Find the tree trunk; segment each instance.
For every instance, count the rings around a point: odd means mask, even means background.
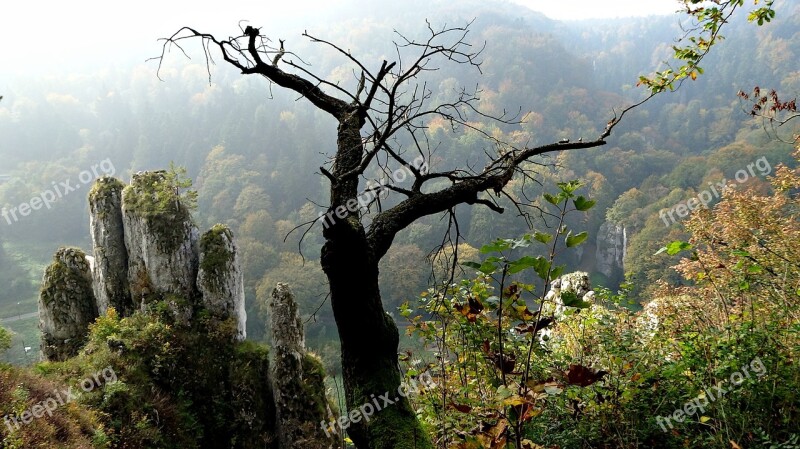
[[[383,309],[378,282],[378,263],[380,258],[368,243],[364,228],[357,213],[351,213],[344,219],[333,219],[331,225],[324,230],[326,242],[321,251],[321,265],[329,280],[332,306],[340,338],[343,374],[348,411],[361,411],[356,417],[349,420],[348,433],[358,449],[432,449],[429,437],[422,428],[407,399],[398,393],[402,378],[398,364],[399,333],[394,321]],[[360,163],[363,149],[360,134],[361,120],[354,115],[339,125],[338,153],[334,167],[334,175],[344,173]],[[352,182],[344,181],[331,187],[331,210],[358,196],[358,181],[355,177]]]

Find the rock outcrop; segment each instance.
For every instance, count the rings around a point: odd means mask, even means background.
[[[552,281],[550,289],[546,295],[542,310],[544,316],[552,316],[557,319],[562,317],[566,308],[564,297],[565,293],[571,293],[575,295],[574,299],[586,302],[591,304],[594,300],[595,294],[592,289],[588,273],[580,271],[566,274]]]
[[[246,339],[246,313],[244,301],[244,285],[238,250],[229,227],[218,224],[204,234],[200,241],[199,269],[197,280],[197,286],[202,297],[204,307],[215,316],[223,320],[232,317],[236,317],[239,341]]]
[[[596,255],[596,269],[610,279],[614,279],[619,278],[624,271],[624,259],[626,254],[627,236],[627,231],[625,227],[620,225],[609,222],[604,222],[600,227],[597,234]]]
[[[324,392],[323,371],[320,361],[305,350],[303,327],[293,295],[287,284],[278,283],[272,294],[272,298],[269,304],[271,328],[273,344],[273,356],[271,376],[276,412],[276,432],[279,437],[279,449],[330,448],[335,444],[334,432],[326,432],[319,423],[330,421],[332,413],[328,407]]]
[[[188,209],[181,201],[177,192],[172,191],[164,171],[134,173],[130,186],[124,188],[122,200],[122,212],[125,244],[128,254],[128,280],[133,303],[143,309],[149,302],[168,299],[179,321],[189,320],[198,295],[196,284],[199,262],[198,240],[200,235]]]
[[[204,447],[226,447],[287,449],[336,447],[336,432],[326,432],[320,424],[334,419],[325,391],[323,365],[317,357],[305,350],[303,327],[292,293],[287,284],[278,284],[270,304],[273,351],[252,342],[242,342],[247,334],[243,276],[238,249],[230,228],[218,224],[200,237],[172,173],[160,171],[137,173],[128,187],[113,178],[100,178],[90,192],[90,220],[94,257],[76,248],[60,248],[45,274],[39,304],[43,359],[61,361],[77,355],[87,339],[89,324],[112,307],[121,315],[165,323],[174,336],[179,336],[168,377],[153,369],[152,376],[161,376],[165,394],[181,395],[184,401],[205,403],[199,410],[206,413],[192,425],[205,425]],[[105,341],[119,357],[128,350],[124,341]],[[227,435],[228,424],[237,430]]]
[[[102,177],[96,181],[89,195],[90,221],[94,259],[92,270],[94,282],[94,293],[97,300],[98,312],[103,316],[111,306],[123,316],[129,315],[133,310],[128,281],[128,256],[125,243],[122,212],[122,191],[125,185],[114,177]]]
[[[98,309],[93,289],[89,263],[84,252],[76,248],[61,248],[56,253],[53,261],[45,271],[38,303],[39,315],[39,327],[42,334],[41,349],[44,359],[51,361],[62,361],[76,355],[85,342],[88,327],[98,316]]]
[[[165,171],[135,173],[129,187],[113,177],[104,177],[97,180],[89,195],[91,236],[94,256],[88,256],[78,249],[60,250],[46,273],[39,308],[43,341],[42,350],[45,360],[61,360],[76,354],[83,343],[88,324],[112,307],[124,318],[157,302],[165,303],[178,325],[189,325],[197,311],[207,309],[211,316],[219,320],[234,319],[237,332],[236,340],[245,340],[246,319],[243,275],[233,234],[227,227],[219,224],[203,236],[202,249],[198,230],[169,173]]]

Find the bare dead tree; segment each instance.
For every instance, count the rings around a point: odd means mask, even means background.
[[[600,135],[592,139],[564,140],[540,146],[519,148],[496,138],[473,124],[472,119],[489,120],[503,124],[519,123],[519,114],[488,116],[478,109],[480,89],[461,89],[452,100],[437,103],[424,75],[439,68],[441,63],[465,65],[480,71],[481,48],[473,48],[467,41],[470,26],[434,28],[428,23],[426,39],[418,41],[396,34],[397,61],[382,61],[376,70],[335,44],[303,32],[304,37],[334,50],[353,66],[358,82],[353,92],[316,74],[281,42],[276,49],[258,27],[246,26],[238,36],[221,39],[186,26],[164,41],[160,62],[172,47],[181,47],[187,40],[200,41],[208,64],[213,63],[216,52],[245,75],[260,75],[275,85],[295,92],[338,121],[337,150],[329,162],[319,170],[330,182],[330,202],[324,223],[321,265],[329,281],[331,302],[341,342],[342,366],[347,405],[352,410],[381,400],[381,411],[368,421],[352,422],[348,432],[357,447],[375,449],[432,448],[407,399],[397,394],[402,379],[397,362],[399,335],[395,323],[384,310],[378,285],[378,263],[390,248],[396,235],[415,221],[432,214],[446,214],[449,223],[447,233],[456,230],[455,241],[443,239],[456,247],[460,236],[454,209],[460,205],[481,205],[499,213],[505,212],[495,198],[505,195],[523,217],[530,204],[515,199],[505,188],[514,177],[533,181],[538,157],[548,153],[602,146],[624,114],[641,102],[614,114]],[[470,129],[481,134],[497,153],[487,153],[488,162],[481,168],[467,167],[437,171],[427,165],[436,149],[427,136],[427,124],[434,116],[445,120],[453,130]],[[359,205],[359,184],[371,172],[391,173],[391,167],[405,167],[413,176],[409,188],[393,183],[366,188],[366,192],[387,189],[402,197],[393,207],[383,208],[377,194],[367,206]],[[372,219],[367,223],[365,212],[373,210]]]

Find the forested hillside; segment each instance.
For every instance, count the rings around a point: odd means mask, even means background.
[[[296,296],[310,349],[320,354],[328,375],[341,376],[337,330],[319,257],[325,241],[322,222],[309,226],[330,204],[328,179],[321,168],[336,155],[337,122],[296,94],[258,77],[244,76],[220,59],[209,62],[200,47],[187,46],[160,59],[91,64],[59,73],[0,73],[0,284],[0,325],[15,332],[2,360],[19,365],[32,364],[38,357],[37,301],[44,269],[59,246],[91,247],[87,197],[94,180],[109,175],[128,181],[136,172],[183,166],[198,195],[194,217],[200,229],[226,224],[236,237],[243,272],[248,341],[267,342],[270,298],[277,282],[288,282]],[[677,241],[709,241],[704,254],[726,270],[734,263],[714,251],[715,238],[703,230],[729,220],[718,233],[735,242],[734,223],[754,225],[743,209],[759,210],[775,221],[761,241],[774,242],[796,235],[796,205],[790,198],[779,213],[764,204],[796,193],[795,120],[777,128],[754,112],[752,101],[774,88],[786,101],[800,92],[800,6],[788,0],[775,2],[780,13],[766,27],[755,26],[739,13],[725,25],[724,38],[702,62],[704,73],[628,112],[602,147],[539,155],[534,177],[513,179],[506,188],[512,195],[496,199],[504,214],[476,204],[457,206],[460,261],[481,261],[497,239],[521,237],[533,229],[555,235],[553,246],[524,243],[530,257],[554,255],[552,262],[589,274],[586,281],[606,302],[621,305],[611,318],[589,307],[598,338],[618,341],[589,355],[573,341],[550,349],[570,371],[602,359],[615,361],[605,373],[623,384],[638,375],[628,397],[599,392],[596,401],[622,403],[617,413],[644,414],[644,396],[657,393],[675,399],[673,377],[659,384],[657,361],[632,369],[623,359],[623,340],[644,338],[621,329],[645,303],[657,296],[683,299],[694,294],[707,299],[707,305],[737,288],[776,287],[778,260],[760,263],[734,286],[692,291],[703,268],[675,258]],[[469,125],[453,130],[450,123],[434,115],[424,124],[433,152],[426,165],[439,171],[487,165],[499,152],[492,139],[522,147],[595,139],[623,108],[641,100],[646,90],[639,77],[662,69],[689,20],[676,16],[558,22],[514,4],[501,1],[413,1],[367,9],[346,2],[329,21],[315,18],[280,37],[288,57],[337,87],[355,90],[360,76],[335,49],[302,36],[304,31],[374,65],[396,56],[395,42],[424,38],[428,29],[468,25],[468,40],[479,54],[480,71],[453,64],[423,74],[433,101],[456,101],[462,89],[475,90],[478,101]],[[460,352],[467,343],[480,347],[505,378],[502,337],[498,354],[489,336],[513,322],[500,318],[458,340],[445,338],[446,330],[423,324],[439,310],[425,298],[448,274],[448,215],[424,216],[399,233],[380,263],[380,287],[384,309],[396,319],[408,360],[425,350]],[[507,271],[493,271],[478,263],[479,277],[468,267],[458,267],[448,299],[461,315],[450,326],[468,326],[484,308],[474,309],[472,300],[479,297],[490,311],[490,277]],[[560,427],[552,436],[544,424],[530,431],[546,447],[581,447],[581,437],[612,440],[608,422],[580,428],[580,437]],[[448,405],[465,414],[487,401],[526,410],[512,393],[488,399],[469,390],[461,403]],[[571,201],[580,179],[580,194],[595,201],[578,214],[551,212],[561,204],[540,195],[560,192]],[[596,400],[579,394],[542,413],[549,419],[579,419],[578,402]],[[551,286],[533,271],[520,269],[513,279],[519,289],[546,293]],[[477,360],[460,373],[441,368],[440,381],[486,375],[492,364]],[[425,425],[442,429],[481,425],[467,418],[445,423],[431,400]],[[754,326],[756,337],[743,331],[739,355],[750,358],[770,328]],[[746,196],[722,199],[725,181],[764,199],[748,206]],[[708,206],[723,204],[714,216],[682,213],[693,200]],[[578,249],[559,237],[560,226],[589,236]],[[772,303],[760,311],[779,313],[775,321],[796,328],[796,311],[777,312]],[[555,388],[546,365],[534,366],[542,391]],[[509,198],[525,198],[537,209],[525,220]],[[151,42],[130,53],[159,56],[163,42]],[[643,444],[657,440],[659,433],[626,427]],[[387,209],[403,199],[392,191],[381,193],[380,207]],[[683,368],[701,373],[704,354],[695,353]],[[798,413],[788,392],[780,406],[792,417]],[[776,354],[774,361],[790,374],[791,357]],[[390,174],[375,168],[361,179],[386,179]],[[526,346],[518,342],[506,350],[525,357]],[[713,320],[719,311],[690,304]],[[668,359],[673,351],[665,342],[657,354]],[[784,421],[772,430],[784,436],[790,433]],[[780,172],[786,190],[768,179]],[[721,332],[726,326],[715,321],[707,326]],[[793,280],[796,258],[785,276]],[[736,256],[747,257],[744,242]],[[533,184],[538,196],[526,198]],[[566,361],[580,352],[581,362]]]
[[[262,300],[277,280],[293,280],[305,314],[318,312],[318,327],[308,329],[332,338],[332,324],[324,306],[324,278],[315,261],[322,243],[320,229],[312,229],[303,242],[304,265],[297,248],[300,232],[289,233],[294,227],[317,216],[327,196],[317,168],[330,152],[335,126],[328,117],[305,106],[292,95],[236,73],[223,65],[213,66],[211,80],[202,59],[186,60],[172,57],[156,77],[157,62],[131,61],[130,65],[64,75],[4,79],[5,99],[0,105],[2,173],[11,177],[0,186],[1,202],[9,209],[70,178],[77,189],[33,215],[3,222],[1,237],[13,258],[4,258],[4,268],[45,261],[48,254],[61,244],[86,244],[85,196],[78,186],[106,169],[120,176],[173,163],[186,167],[200,194],[198,217],[205,226],[225,220],[240,238],[245,264],[249,312],[257,316]],[[540,173],[545,185],[578,177],[588,181],[599,205],[581,226],[594,236],[605,219],[626,226],[629,242],[625,268],[641,292],[657,278],[676,276],[649,256],[669,237],[653,213],[686,198],[706,181],[729,175],[764,154],[772,165],[791,162],[789,145],[771,140],[735,94],[761,84],[790,94],[800,87],[795,65],[798,40],[796,29],[800,15],[788,13],[763,30],[748,26],[742,18],[730,26],[726,39],[704,64],[710,75],[684,85],[677,94],[660,97],[631,114],[607,147],[557,156],[558,167]],[[317,28],[317,33],[368,60],[387,54],[393,35],[393,14],[398,14],[409,27],[396,30],[410,36],[421,31],[426,15],[435,25],[475,19],[470,36],[476,45],[485,42],[481,73],[459,73],[456,65],[431,74],[428,81],[438,96],[452,95],[460,86],[480,85],[480,110],[489,114],[523,111],[525,122],[514,126],[483,125],[488,131],[519,144],[533,144],[598,134],[600,124],[591,119],[608,115],[637,95],[637,75],[650,72],[668,55],[669,43],[679,30],[676,17],[559,23],[507,3],[500,6],[481,3],[439,7],[424,15],[409,6],[373,14],[363,9],[334,26]],[[459,210],[468,244],[476,247],[492,238],[522,234],[528,226],[510,210],[499,218],[483,207]],[[406,260],[419,261],[440,242],[443,229],[434,216],[406,230],[384,263],[394,265]],[[427,286],[430,269],[416,262],[412,268],[385,270],[384,285],[388,310]],[[429,124],[433,136],[441,141],[433,164],[446,165],[455,154],[481,155],[486,144],[469,132],[450,134],[436,121]],[[344,83],[356,83],[355,75],[337,69],[334,55],[298,36],[288,36],[287,46],[310,59],[314,69]],[[30,289],[19,276],[0,296],[7,317],[16,314],[16,301],[28,305],[19,312],[31,313],[38,274],[33,271]],[[573,267],[591,270],[595,263],[591,244],[580,259],[567,260]],[[615,289],[624,271],[616,267],[612,278],[597,280]],[[259,321],[250,320],[250,336],[264,335]]]

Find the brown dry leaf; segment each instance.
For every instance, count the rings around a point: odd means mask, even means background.
[[[493,354],[492,358],[496,367],[501,370],[506,374],[513,373],[516,363],[516,355],[512,354],[503,354],[502,360],[499,353]]]
[[[483,304],[476,298],[469,296],[467,304],[457,304],[453,307],[460,313],[467,318],[469,322],[475,322],[480,314],[484,309]]]
[[[542,410],[533,406],[534,405],[529,403],[524,406],[524,411],[521,415],[521,421],[524,422],[530,421],[533,418],[541,414]]]
[[[568,383],[572,385],[578,385],[582,387],[590,386],[600,380],[607,372],[603,371],[599,371],[577,364],[570,364],[567,374]]]
[[[469,413],[472,411],[472,407],[468,405],[452,403],[452,401],[449,405],[449,407],[454,409],[462,413]]]

